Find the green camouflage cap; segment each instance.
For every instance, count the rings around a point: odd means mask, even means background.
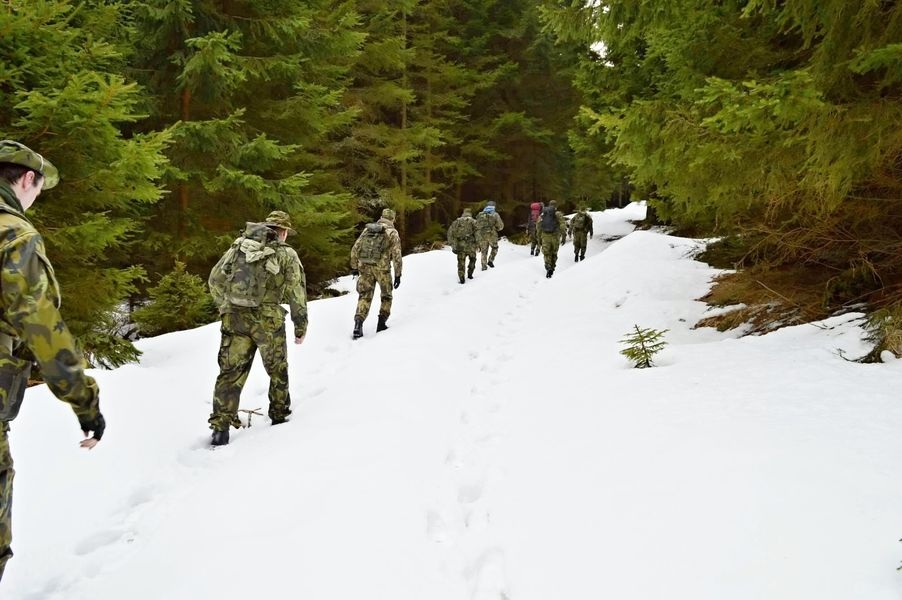
[[[57,185],[59,180],[57,168],[41,155],[22,144],[11,140],[2,140],[0,143],[0,162],[16,164],[23,166],[38,172],[44,177],[44,182],[43,189],[50,189]]]
[[[385,208],[382,212],[381,217],[386,219],[390,221],[394,221],[396,217],[396,214],[394,210],[390,208]]]
[[[272,227],[275,227],[288,230],[290,236],[297,232],[291,227],[290,217],[285,211],[278,211],[273,211],[266,217],[265,225]]]

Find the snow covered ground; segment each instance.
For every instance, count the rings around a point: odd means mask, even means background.
[[[836,352],[865,353],[858,314],[747,338],[692,326],[709,311],[696,299],[705,293],[716,271],[691,259],[700,242],[635,230],[628,220],[643,217],[644,208],[636,205],[594,214],[596,234],[582,263],[573,263],[572,241],[562,248],[555,278],[545,279],[542,259],[503,241],[494,267],[462,286],[457,283],[454,256],[449,250],[407,256],[388,331],[375,335],[375,314],[364,324],[365,338],[350,340],[356,294],[311,303],[308,341],[290,346],[292,421],[274,429],[264,417],[232,435],[231,445],[211,451],[206,423],[217,366],[218,324],[142,341],[142,363],[96,373],[109,431],[91,453],[77,448],[81,435],[72,412],[41,387],[31,389],[11,435],[17,470],[14,512],[14,557],[0,586],[2,600],[288,600],[550,600],[563,599],[670,600],[898,600],[902,595],[902,543],[902,361],[867,366],[842,360]],[[670,330],[657,368],[631,369],[618,342],[636,325]],[[268,380],[257,363],[243,394],[243,408],[265,408]]]

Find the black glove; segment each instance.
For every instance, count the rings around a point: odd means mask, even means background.
[[[357,269],[351,269],[351,275],[356,277],[357,276],[359,275],[359,270]]]
[[[83,417],[79,417],[79,423],[82,430],[86,436],[91,432],[93,432],[93,439],[98,441],[101,439],[105,429],[105,420],[102,414],[98,412],[97,417],[90,419]]]
[[[590,239],[594,238],[593,237],[593,233],[590,233],[589,236]]]
[[[400,285],[401,279],[400,275],[399,275],[394,278],[394,286],[393,284],[394,289],[397,289]]]

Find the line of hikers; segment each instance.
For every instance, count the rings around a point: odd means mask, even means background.
[[[546,206],[538,201],[531,204],[527,228],[531,255],[538,256],[540,252],[544,257],[547,278],[551,278],[555,269],[560,246],[566,243],[568,234],[572,235],[574,244],[574,262],[585,259],[587,239],[594,235],[592,216],[588,214],[586,205],[580,206],[578,212],[568,221],[557,208],[557,202],[553,200]],[[447,240],[457,258],[457,271],[460,284],[466,284],[466,278],[472,279],[475,269],[477,249],[480,254],[482,270],[486,270],[486,265],[494,267],[494,259],[498,251],[498,234],[503,228],[503,223],[495,208],[495,201],[489,201],[481,213],[474,219],[471,208],[463,209],[462,215],[453,221],[447,230]],[[492,252],[485,260],[490,247]]]

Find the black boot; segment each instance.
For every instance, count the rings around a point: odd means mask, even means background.
[[[489,260],[487,264],[488,264],[489,267],[494,268],[494,264],[492,260]]]
[[[459,283],[461,284],[465,284],[465,279],[463,275],[460,275],[459,278]]]
[[[378,317],[378,321],[376,331],[379,332],[388,329],[386,322],[388,317],[387,315],[385,316],[381,315]]]
[[[357,339],[363,336],[362,328],[363,320],[359,318],[355,318],[355,323],[353,333],[352,335],[353,339]]]
[[[229,430],[220,431],[216,430],[212,432],[211,446],[218,446],[227,445],[229,442]]]
[[[552,273],[551,269],[546,269],[546,278],[551,278],[552,274]]]
[[[574,262],[578,262],[579,260],[579,254],[577,253],[574,258]]]

